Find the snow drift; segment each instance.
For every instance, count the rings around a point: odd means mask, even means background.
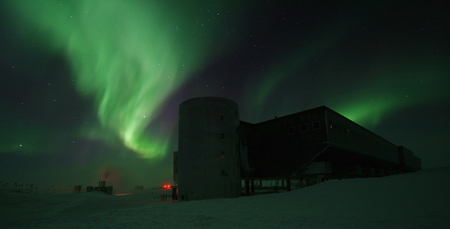
[[[101,193],[59,194],[31,194],[0,192],[0,228],[84,228],[88,227],[101,228],[450,228],[450,167],[443,167],[414,173],[377,178],[334,180],[290,192],[226,199],[206,200],[174,203],[170,201],[161,202],[154,198],[159,194],[144,191],[124,196],[111,196]]]

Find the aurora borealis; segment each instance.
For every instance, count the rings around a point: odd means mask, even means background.
[[[1,70],[0,163],[3,181],[10,178],[55,184],[67,182],[85,184],[102,179],[127,185],[157,186],[163,182],[171,182],[172,152],[177,150],[177,129],[178,105],[184,100],[198,96],[221,96],[234,100],[239,104],[241,121],[257,122],[323,105],[327,106],[398,145],[404,145],[421,158],[424,168],[450,164],[449,145],[444,136],[450,136],[450,127],[446,119],[450,116],[448,87],[450,80],[448,29],[444,8],[439,1],[432,3],[417,1],[378,1],[361,3],[350,1],[324,1],[320,3],[301,1],[172,1],[154,2],[150,1],[100,0],[65,1],[61,0],[25,1],[10,1],[1,2]]]

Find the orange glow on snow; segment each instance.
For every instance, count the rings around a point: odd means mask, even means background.
[[[122,193],[118,194],[113,194],[116,196],[123,196],[130,195],[133,193]]]

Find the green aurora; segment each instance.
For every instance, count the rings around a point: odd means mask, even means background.
[[[371,24],[375,14],[384,7],[384,3],[372,3],[370,9],[363,11],[358,8],[350,9],[340,15],[339,19],[323,25],[327,30],[320,28],[313,30],[312,34],[303,38],[294,37],[284,41],[294,47],[290,50],[284,50],[282,57],[276,58],[261,69],[254,69],[254,74],[257,81],[246,90],[245,99],[245,104],[252,104],[252,112],[262,113],[274,107],[268,101],[274,98],[284,102],[290,98],[297,97],[286,93],[286,91],[295,91],[299,94],[308,93],[305,99],[311,96],[317,96],[322,104],[330,107],[349,119],[365,127],[373,129],[385,118],[396,112],[409,107],[421,105],[446,97],[448,93],[446,82],[449,74],[448,61],[435,57],[435,53],[424,52],[420,50],[410,50],[415,54],[411,56],[405,53],[397,53],[394,47],[380,49],[362,58],[370,60],[360,66],[355,66],[355,69],[364,69],[364,72],[351,72],[346,69],[341,72],[336,72],[336,69],[340,69],[343,62],[351,63],[360,61],[353,59],[343,61],[344,42],[355,34],[350,29],[367,24]],[[335,66],[327,66],[315,71],[316,75],[305,75],[306,69],[318,59],[327,59],[332,59],[331,63]],[[310,91],[309,87],[317,89],[318,85],[311,85],[311,78],[328,76],[329,81],[322,80],[320,93]],[[282,114],[294,113],[299,111],[294,103],[289,101],[290,108],[278,107]],[[340,75],[346,78],[354,78],[354,84],[344,85],[339,80]],[[285,85],[295,85],[296,88],[290,88]],[[302,107],[301,110],[313,107]]]
[[[195,6],[185,3],[184,7],[178,7],[182,12],[160,2],[114,1],[105,0],[97,1],[53,1],[41,2],[35,1],[10,1],[20,14],[19,24],[23,34],[42,40],[45,45],[56,52],[63,52],[69,61],[76,79],[77,91],[86,98],[95,98],[95,104],[101,127],[97,128],[90,126],[81,130],[79,135],[97,137],[113,143],[117,137],[129,148],[139,153],[142,157],[151,158],[162,156],[167,150],[170,131],[163,133],[151,127],[163,108],[165,100],[188,79],[189,73],[202,64],[216,44],[213,34],[204,33],[217,25],[224,19],[219,13],[206,11],[189,20],[190,13],[189,8]],[[211,20],[210,14],[217,14],[216,20]],[[112,131],[116,135],[104,134]],[[225,6],[215,5],[223,10]],[[222,41],[221,45],[226,46]]]
[[[336,87],[332,85],[323,89],[324,93],[316,96],[321,97],[324,105],[329,106],[352,121],[369,128],[375,128],[383,119],[396,112],[409,107],[421,105],[444,98],[448,95],[446,84],[447,77],[450,72],[447,68],[448,64],[444,61],[429,57],[426,61],[408,60],[408,64],[398,63],[394,65],[387,63],[390,59],[386,56],[387,60],[374,60],[377,66],[369,66],[373,72],[359,73],[351,73],[356,83],[342,86],[338,81],[334,83],[345,90],[330,90]],[[287,58],[281,64],[273,66],[265,75],[260,83],[248,90],[247,103],[254,100],[256,112],[262,112],[271,104],[265,103],[272,96],[283,95],[287,85],[301,85],[297,90],[300,95],[304,91],[308,91],[308,80],[304,80],[305,85],[292,82],[296,76],[290,72],[298,71],[307,64],[295,58],[302,58],[299,56]],[[336,72],[324,72],[323,75],[336,75]],[[297,111],[289,110],[284,112],[288,114]],[[401,59],[408,59],[406,56]]]
[[[75,0],[10,0],[1,2],[0,27],[2,46],[0,89],[0,128],[1,180],[42,183],[41,187],[66,184],[93,185],[101,179],[120,189],[137,185],[152,187],[172,181],[172,152],[176,150],[178,107],[184,100],[199,96],[219,96],[237,101],[241,120],[254,123],[324,105],[398,145],[406,146],[422,159],[425,168],[449,164],[448,145],[445,136],[449,136],[448,88],[450,74],[447,35],[448,25],[440,19],[447,16],[439,5],[404,1],[357,2],[353,1],[217,1]]]

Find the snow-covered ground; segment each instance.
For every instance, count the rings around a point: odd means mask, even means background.
[[[229,199],[220,199],[174,203],[170,200],[161,202],[158,198],[159,193],[153,193],[153,198],[150,190],[124,196],[112,196],[100,193],[60,194],[26,194],[7,192],[0,192],[0,228],[396,228],[450,228],[450,166],[422,171],[415,173],[378,178],[354,179],[330,181],[290,192]]]

